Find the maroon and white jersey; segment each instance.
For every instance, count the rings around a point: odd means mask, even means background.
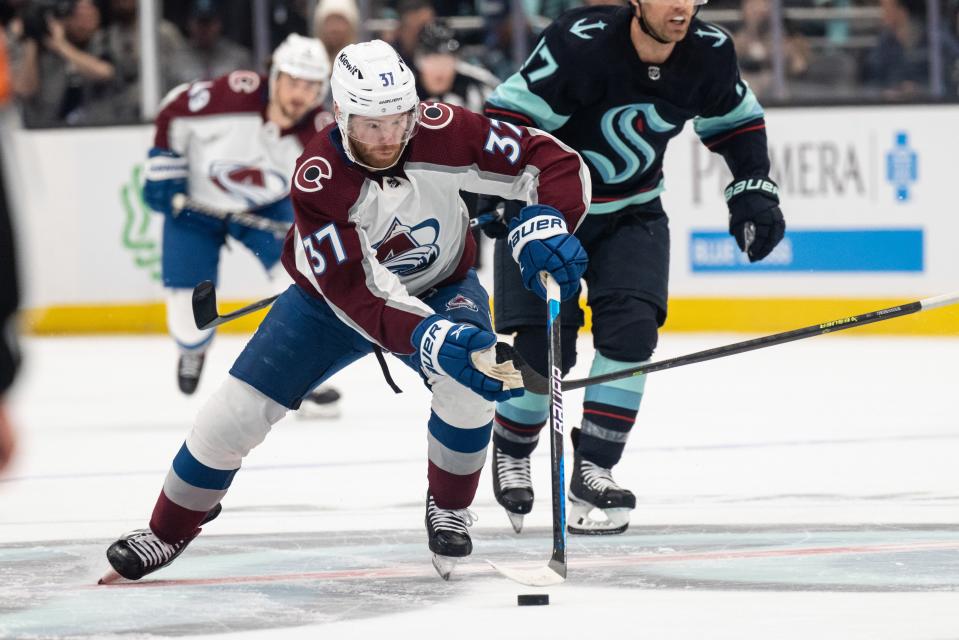
[[[469,229],[468,212],[458,192],[463,190],[553,206],[565,216],[570,233],[577,228],[590,202],[589,171],[578,154],[546,132],[491,120],[459,107],[438,103],[422,103],[420,125],[395,168],[376,174],[346,160],[339,131],[333,125],[311,140],[298,162],[291,190],[296,222],[285,243],[282,261],[297,284],[315,296],[324,298],[342,321],[368,339],[394,353],[409,354],[414,350],[409,339],[417,324],[434,312],[417,297],[433,288],[463,278],[474,263],[476,247]]]
[[[189,160],[189,196],[204,204],[219,209],[249,209],[274,202],[286,196],[296,160],[309,140],[332,121],[332,116],[318,108],[311,111],[292,128],[283,130],[265,117],[269,99],[267,79],[252,71],[240,70],[210,81],[198,81],[175,88],[165,97],[156,121],[155,147],[172,150]]]

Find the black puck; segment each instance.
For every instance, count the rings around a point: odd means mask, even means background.
[[[549,594],[521,594],[517,596],[517,604],[520,606],[524,606],[549,605]]]

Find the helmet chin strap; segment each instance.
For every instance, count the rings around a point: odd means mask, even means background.
[[[637,9],[634,14],[637,19],[642,31],[660,44],[671,44],[671,41],[665,39],[660,36],[651,29],[643,18],[641,11],[637,4]]]

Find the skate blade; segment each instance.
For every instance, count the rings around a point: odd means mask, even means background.
[[[586,503],[571,502],[570,516],[567,526],[567,531],[572,534],[583,535],[612,535],[625,532],[629,524],[631,509],[624,508],[608,509],[604,510],[596,508]],[[598,511],[606,516],[605,520],[596,519],[591,516],[593,511]]]
[[[432,564],[440,576],[444,580],[449,581],[452,573],[456,566],[458,559],[457,557],[444,556],[433,553]]]
[[[120,582],[127,580],[124,578],[114,570],[111,568],[98,580],[97,585],[108,585],[113,584],[119,581]]]
[[[541,566],[534,569],[526,569],[514,567],[509,567],[497,564],[491,561],[487,561],[495,570],[505,577],[520,584],[531,586],[543,587],[561,584],[565,581],[565,576],[558,573],[549,565]]]
[[[513,529],[515,533],[519,534],[522,531],[524,519],[524,514],[518,514],[507,511],[507,514]]]

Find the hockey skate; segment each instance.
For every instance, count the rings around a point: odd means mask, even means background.
[[[296,419],[335,419],[340,417],[341,408],[340,401],[341,395],[335,388],[325,385],[321,385],[306,395],[303,399],[299,408],[295,413]]]
[[[449,510],[440,508],[436,505],[432,496],[429,492],[427,495],[425,520],[429,542],[429,548],[433,553],[432,565],[444,580],[449,580],[459,558],[469,556],[472,551],[472,543],[467,529],[477,519],[475,514],[468,509]]]
[[[197,352],[183,352],[179,359],[177,371],[179,390],[186,395],[192,395],[197,388],[205,358],[205,354]]]
[[[533,506],[534,496],[530,473],[530,457],[515,458],[501,451],[498,447],[494,446],[492,459],[493,473],[493,489],[496,500],[506,511],[515,532],[520,533],[522,529],[525,514],[529,514]]]
[[[569,496],[571,506],[567,529],[570,534],[605,535],[622,533],[628,528],[630,512],[637,505],[634,494],[616,484],[612,477],[611,470],[582,459],[579,455],[575,455],[573,473],[570,481]],[[605,515],[605,519],[593,519],[590,513],[597,509]]]
[[[97,582],[102,585],[113,583],[119,579],[136,580],[168,565],[181,554],[192,540],[200,533],[199,528],[192,537],[180,541],[175,544],[169,544],[159,539],[149,528],[130,531],[108,547],[106,555],[112,569]],[[209,511],[200,524],[205,524],[216,518],[222,510],[221,504],[217,504]]]

